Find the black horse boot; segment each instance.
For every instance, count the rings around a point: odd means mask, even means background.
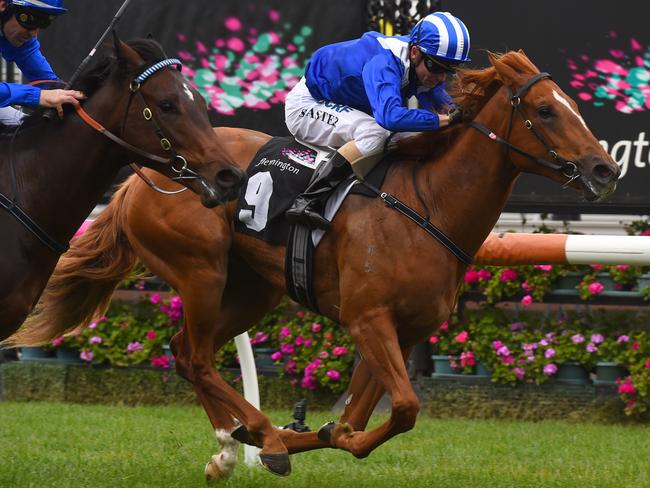
[[[285,214],[289,223],[305,225],[313,229],[327,229],[331,222],[323,216],[324,206],[327,196],[337,185],[346,179],[352,172],[351,166],[347,159],[336,151],[333,156],[319,167],[305,191],[298,196],[290,209]]]

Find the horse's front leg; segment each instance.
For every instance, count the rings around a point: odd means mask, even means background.
[[[387,309],[376,309],[359,315],[352,320],[348,321],[350,333],[369,370],[377,381],[391,395],[392,405],[391,416],[385,423],[368,432],[362,432],[352,429],[366,423],[374,405],[382,392],[375,387],[365,399],[361,396],[358,410],[354,407],[348,411],[348,420],[354,423],[333,424],[321,430],[320,437],[329,441],[331,446],[347,450],[357,457],[361,458],[365,457],[378,446],[392,437],[413,428],[419,409],[419,402],[410,382],[393,320]]]

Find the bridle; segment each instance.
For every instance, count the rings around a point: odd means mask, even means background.
[[[512,89],[508,87],[510,101],[512,108],[505,139],[498,136],[492,131],[480,123],[473,121],[467,122],[467,125],[474,128],[488,137],[492,140],[506,147],[506,153],[511,150],[541,165],[552,169],[559,172],[569,180],[563,186],[565,187],[582,175],[575,163],[560,156],[557,153],[546,141],[542,135],[534,126],[531,120],[527,115],[521,103],[522,99],[534,84],[546,78],[551,79],[550,73],[542,72],[532,77],[521,87],[513,94]],[[551,161],[537,157],[510,143],[509,140],[513,126],[513,121],[516,113],[520,114],[525,126],[545,148],[551,157]]]
[[[148,106],[145,98],[140,89],[143,83],[154,74],[163,68],[174,65],[180,70],[181,64],[180,60],[172,58],[158,62],[144,69],[129,85],[129,96],[123,116],[120,136],[116,135],[104,127],[86,112],[81,106],[75,107],[76,112],[83,121],[91,127],[122,147],[152,161],[167,165],[178,175],[170,179],[177,181],[189,179],[200,179],[199,175],[187,167],[187,160],[173,149],[171,142],[164,134],[152,111]],[[142,112],[144,119],[153,123],[155,131],[159,138],[162,150],[172,153],[170,158],[164,158],[143,150],[129,143],[122,138],[132,100],[137,93],[145,107]],[[60,243],[52,237],[30,217],[18,204],[16,200],[17,193],[13,168],[13,161],[10,160],[12,178],[13,198],[9,198],[0,192],[0,206],[10,214],[54,253],[61,254],[68,250],[69,245]],[[158,191],[168,194],[180,193],[188,188],[171,192],[158,188],[133,162],[132,166],[136,172],[150,186]],[[44,83],[57,83],[59,80],[39,80],[30,84],[36,85]],[[11,146],[13,148],[13,140],[20,127],[18,126],[12,137]],[[14,152],[10,148],[10,155]]]
[[[168,166],[178,175],[169,179],[175,181],[199,179],[199,175],[188,167],[187,160],[175,151],[170,141],[163,132],[153,112],[149,107],[143,93],[140,89],[144,82],[161,69],[170,66],[174,66],[180,71],[182,65],[181,61],[175,58],[160,61],[148,67],[132,80],[129,86],[129,95],[122,119],[119,136],[112,133],[95,120],[81,107],[76,107],[77,113],[84,122],[120,146],[145,158]],[[122,138],[125,131],[130,107],[133,100],[137,94],[145,107],[141,112],[144,119],[152,122],[155,131],[159,139],[162,150],[171,153],[171,157],[164,158],[145,151],[129,143]],[[168,191],[160,188],[142,172],[136,163],[131,163],[131,167],[146,183],[157,191],[167,194],[176,194],[187,190],[187,187],[176,191]]]

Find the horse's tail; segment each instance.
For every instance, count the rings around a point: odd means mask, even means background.
[[[125,200],[130,187],[130,178],[116,192],[108,205],[83,235],[75,239],[69,251],[62,256],[41,297],[34,312],[17,332],[4,341],[3,345],[15,346],[28,345],[42,345],[104,314],[108,307],[113,293],[118,284],[131,273],[137,262],[137,258],[124,232],[124,226],[126,210]]]

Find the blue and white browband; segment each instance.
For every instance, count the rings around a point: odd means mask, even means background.
[[[145,80],[159,70],[167,66],[176,65],[178,70],[180,71],[182,67],[182,62],[178,59],[174,58],[170,58],[156,63],[145,70],[139,76],[134,79],[134,82],[138,84],[142,84]]]

